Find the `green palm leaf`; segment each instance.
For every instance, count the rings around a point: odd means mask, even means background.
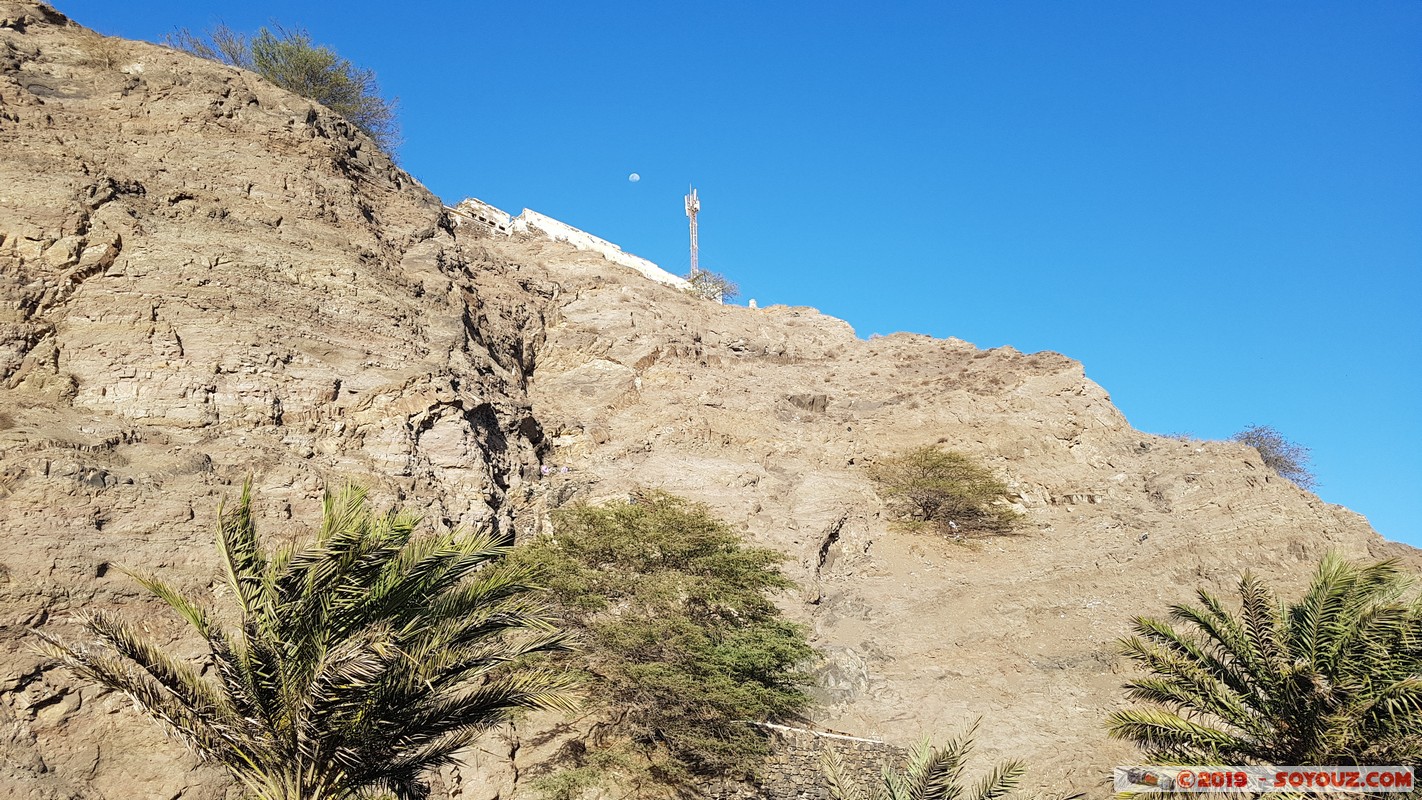
[[[1323,765],[1364,763],[1363,757],[1410,764],[1422,718],[1422,598],[1413,597],[1414,582],[1394,560],[1358,566],[1331,554],[1321,561],[1310,585],[1297,602],[1284,607],[1262,581],[1247,573],[1239,583],[1240,607],[1236,613],[1208,592],[1198,592],[1198,604],[1172,607],[1170,621],[1136,619],[1136,635],[1121,641],[1122,652],[1149,673],[1126,684],[1128,697],[1146,705],[1112,714],[1107,721],[1111,736],[1134,742],[1156,762]]]
[[[404,799],[428,794],[420,775],[446,763],[483,731],[520,709],[569,709],[571,684],[564,674],[527,666],[528,658],[568,648],[568,636],[556,629],[529,572],[500,564],[512,542],[492,532],[415,537],[419,519],[407,513],[371,514],[364,490],[351,485],[325,495],[322,527],[313,542],[268,553],[261,548],[254,524],[248,483],[234,509],[221,511],[217,540],[219,561],[237,605],[239,623],[229,633],[204,608],[154,576],[133,577],[173,609],[206,642],[215,671],[211,679],[161,649],[115,616],[95,612],[82,620],[95,643],[76,647],[40,631],[43,649],[82,677],[132,696],[138,706],[173,730],[199,754],[222,763],[257,798],[285,800],[315,796],[343,800],[382,791]]]
[[[970,790],[963,782],[965,768],[974,747],[978,721],[965,732],[950,740],[942,747],[933,747],[927,739],[919,741],[909,752],[901,769],[884,766],[879,781],[870,790],[854,779],[833,747],[826,748],[821,764],[830,798],[834,800],[999,800],[1016,789],[1025,773],[1027,767],[1021,761],[1011,760],[994,765]]]
[[[821,766],[826,780],[826,787],[834,800],[870,800],[868,791],[860,784],[852,779],[845,768],[842,760],[835,748],[827,748],[823,757]]]
[[[1016,789],[1026,771],[1026,765],[1020,761],[1012,760],[995,765],[993,769],[978,782],[971,796],[971,800],[998,800]]]

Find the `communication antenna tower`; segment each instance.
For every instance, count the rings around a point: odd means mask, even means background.
[[[690,275],[694,277],[699,273],[698,252],[698,238],[697,217],[700,207],[700,202],[694,187],[690,187],[690,192],[685,198],[686,213],[689,219],[690,235]]]

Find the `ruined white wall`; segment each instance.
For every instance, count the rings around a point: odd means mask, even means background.
[[[596,252],[609,261],[635,270],[652,280],[677,288],[690,289],[691,285],[685,280],[662,269],[653,262],[626,252],[616,245],[560,221],[526,208],[516,217],[480,200],[469,197],[450,210],[459,224],[478,224],[498,234],[522,233],[568,243],[580,250]]]
[[[679,288],[690,289],[690,284],[685,280],[662,269],[652,262],[623,251],[617,245],[530,209],[526,208],[510,223],[514,232],[526,232],[542,235],[553,240],[566,242],[581,250],[597,252],[610,261],[636,270],[652,280]]]
[[[470,222],[478,224],[496,233],[507,235],[511,232],[512,217],[507,212],[475,198],[467,198],[450,210],[455,216],[456,222],[461,225]]]

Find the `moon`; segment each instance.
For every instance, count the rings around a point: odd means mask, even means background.
[[[641,178],[640,174],[634,172],[628,175],[628,181],[634,183],[639,182]]]

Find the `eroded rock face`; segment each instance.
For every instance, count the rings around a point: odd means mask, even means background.
[[[1111,765],[1130,759],[1131,749],[1106,739],[1103,718],[1121,703],[1126,666],[1114,653],[1134,614],[1161,614],[1203,584],[1228,593],[1246,567],[1286,587],[1298,586],[1330,548],[1361,559],[1400,555],[1418,565],[1417,550],[1382,541],[1357,514],[1327,504],[1270,473],[1253,450],[1230,442],[1183,441],[1135,432],[1078,363],[1056,354],[977,349],[965,342],[902,334],[862,342],[843,323],[807,309],[722,307],[687,300],[646,285],[612,285],[549,261],[564,298],[529,387],[533,405],[551,439],[550,462],[570,466],[569,475],[552,477],[591,498],[622,495],[630,485],[661,488],[706,502],[756,542],[784,551],[801,593],[785,599],[785,608],[811,626],[824,652],[816,721],[836,730],[906,744],[926,735],[945,738],[982,716],[982,758],[1025,757],[1044,786],[1100,795]],[[867,460],[933,442],[971,454],[1006,478],[1026,519],[1020,535],[953,543],[934,536],[896,531],[864,472]],[[592,367],[617,379],[591,394],[565,382]]]
[[[341,119],[248,74],[152,46],[102,38],[36,6],[0,3],[0,55],[0,350],[0,677],[6,736],[0,740],[0,783],[21,796],[66,797],[86,786],[116,796],[220,796],[226,783],[194,767],[147,725],[134,725],[124,703],[41,670],[23,640],[30,625],[69,629],[71,611],[97,603],[143,617],[154,613],[115,564],[163,573],[198,591],[214,582],[211,535],[216,507],[248,475],[255,479],[266,531],[281,535],[315,518],[324,485],[345,476],[371,485],[382,502],[416,501],[434,525],[514,525],[526,472],[536,473],[543,437],[524,390],[549,290],[455,242],[440,203]]]
[[[1159,613],[1199,585],[1228,586],[1244,567],[1295,586],[1327,548],[1367,557],[1418,553],[1380,540],[1363,519],[1272,476],[1253,451],[1233,443],[1182,442],[1135,432],[1073,360],[901,334],[863,342],[844,323],[804,308],[743,309],[704,302],[566,245],[457,232],[437,200],[342,120],[249,74],[150,45],[103,38],[36,5],[0,0],[0,720],[0,797],[219,797],[232,793],[219,773],[197,764],[119,698],[79,686],[26,649],[28,627],[73,632],[72,612],[92,605],[119,609],[195,655],[197,651],[116,566],[154,571],[195,592],[217,584],[210,539],[217,503],[251,475],[265,532],[295,536],[315,519],[326,482],[348,477],[370,484],[378,500],[418,506],[432,525],[493,525],[531,535],[556,505],[658,487],[706,502],[755,542],[782,550],[801,589],[782,598],[826,651],[817,722],[852,734],[899,743],[955,731],[982,715],[981,756],[1027,758],[1044,784],[1101,794],[1103,770],[1130,752],[1104,739],[1103,715],[1119,705],[1123,666],[1112,646],[1134,613]],[[869,459],[935,441],[977,456],[1009,480],[1027,520],[1022,535],[958,544],[893,529],[862,468]],[[441,780],[446,796],[506,799],[557,745],[525,727],[493,737]]]

